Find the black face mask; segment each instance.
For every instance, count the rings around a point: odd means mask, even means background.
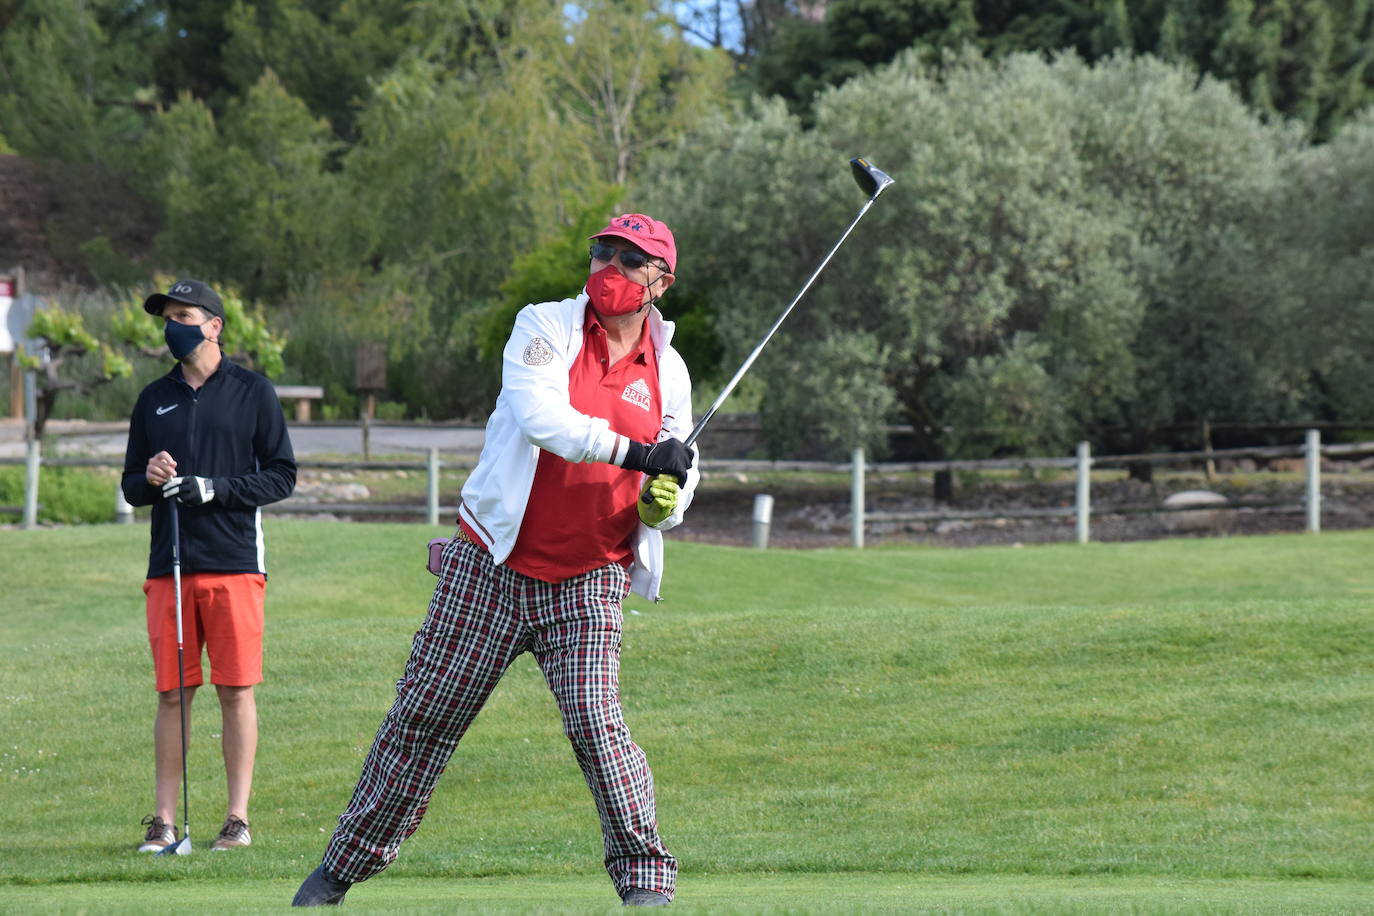
[[[206,340],[201,326],[184,324],[168,319],[164,329],[164,336],[170,351],[174,358],[179,361],[183,360],[193,352],[199,344]]]

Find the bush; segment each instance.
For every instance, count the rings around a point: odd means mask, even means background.
[[[43,469],[40,474],[38,500],[38,519],[42,522],[70,524],[113,522],[115,514],[115,490],[120,474],[113,470],[57,467]],[[0,468],[0,505],[22,508],[24,497],[25,468],[11,466]],[[20,512],[0,516],[8,521],[19,520]]]
[[[379,401],[376,405],[376,418],[382,420],[401,420],[405,419],[407,410],[406,404],[395,401]]]

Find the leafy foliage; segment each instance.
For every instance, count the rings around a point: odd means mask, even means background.
[[[45,523],[70,524],[98,524],[112,522],[115,516],[115,495],[119,476],[116,471],[65,467],[49,467],[42,470],[39,480],[37,521]],[[0,505],[23,506],[26,469],[20,467],[0,467]]]
[[[728,59],[721,51],[709,52],[685,43],[668,6],[651,0],[589,0],[578,5],[579,18],[570,31],[569,40],[559,46],[558,69],[568,90],[568,111],[574,121],[588,129],[592,147],[599,151],[605,181],[623,186],[639,158],[648,150],[666,145],[677,132],[675,125],[694,122],[714,106],[726,83]]]
[[[383,396],[415,416],[480,417],[497,391],[492,357],[519,302],[568,295],[581,281],[584,222],[624,209],[650,210],[677,229],[684,262],[666,306],[700,390],[734,368],[832,243],[856,203],[841,162],[862,150],[899,178],[744,385],[736,403],[761,411],[776,453],[792,449],[819,422],[829,451],[882,442],[888,421],[914,423],[925,453],[1061,448],[1089,433],[1129,448],[1209,420],[1368,419],[1362,380],[1371,368],[1369,115],[1374,9],[1367,0],[1177,0],[993,3],[970,0],[698,0],[590,0],[568,5],[539,0],[250,0],[129,3],[117,0],[0,3],[0,119],[5,144],[34,161],[52,199],[45,240],[74,278],[124,288],[146,288],[150,274],[172,270],[240,291],[246,313],[262,307],[291,343],[244,339],[241,353],[279,353],[290,380],[323,385],[346,408],[358,342],[384,341],[390,386]],[[99,376],[97,351],[87,350],[67,370]],[[753,86],[771,100],[728,100]]]
[[[940,52],[970,45],[993,57],[1024,52],[1073,52],[1092,63],[1122,51],[1151,55],[1193,68],[1228,84],[1266,119],[1299,119],[1319,137],[1330,137],[1346,119],[1374,99],[1374,19],[1368,0],[1232,0],[1203,4],[1188,0],[1099,0],[1077,3],[1048,0],[992,4],[975,0],[833,0],[818,19],[795,14],[782,20],[752,61],[750,78],[761,91],[787,98],[800,110],[808,108],[818,92],[892,60],[909,47],[923,48],[937,61]]]
[[[130,375],[134,369],[128,359],[87,331],[81,313],[65,309],[58,305],[51,305],[36,312],[26,333],[28,338],[41,342],[42,350],[38,353],[21,353],[19,363],[26,369],[38,372],[36,415],[34,419],[34,434],[41,439],[59,394],[65,391],[78,394],[88,392],[94,387]],[[95,357],[94,361],[81,361],[77,359],[89,353]],[[62,371],[64,366],[80,366],[64,376]]]
[[[326,210],[335,185],[323,166],[333,147],[327,123],[314,117],[268,70],[240,101],[234,101],[220,126],[203,102],[186,96],[157,123],[146,143],[148,167],[155,170],[155,193],[166,202],[168,218],[159,239],[160,251],[173,263],[189,265],[203,276],[240,279],[250,299],[280,299],[295,281],[321,271],[329,257],[320,210]]]
[[[356,120],[362,104],[369,94],[369,80],[394,64],[406,47],[421,37],[408,15],[408,4],[399,0],[376,0],[323,3],[300,0],[236,0],[223,19],[228,38],[222,50],[224,77],[240,94],[252,88],[268,70],[277,75],[283,86],[315,115],[326,119],[336,137],[349,141],[357,138]]]
[[[709,121],[646,175],[642,190],[676,227],[683,251],[703,253],[695,268],[727,359],[741,358],[828,249],[858,202],[842,162],[860,150],[899,177],[753,369],[763,389],[761,413],[779,451],[796,446],[801,430],[819,429],[835,454],[857,444],[880,445],[885,420],[900,416],[925,436],[926,453],[1063,452],[1074,440],[1125,427],[1122,445],[1144,445],[1166,424],[1221,419],[1284,423],[1334,410],[1332,376],[1349,379],[1365,365],[1338,322],[1314,326],[1303,318],[1330,298],[1328,277],[1341,278],[1342,309],[1368,309],[1367,221],[1355,194],[1349,207],[1307,208],[1306,221],[1289,216],[1300,196],[1327,199],[1368,186],[1367,127],[1317,153],[1291,125],[1266,125],[1222,84],[1150,58],[1115,57],[1092,66],[1071,55],[1049,62],[1027,54],[991,61],[970,53],[929,66],[913,51],[883,70],[855,79],[819,98],[810,130],[777,100]],[[1342,269],[1324,269],[1333,252],[1345,252]],[[1301,190],[1287,181],[1295,172],[1309,176]],[[1344,411],[1368,400],[1342,395]]]

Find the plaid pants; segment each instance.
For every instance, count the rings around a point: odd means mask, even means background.
[[[395,859],[401,842],[417,829],[439,778],[455,748],[509,665],[524,651],[532,651],[558,703],[565,730],[598,809],[604,840],[605,866],[619,894],[634,886],[673,895],[677,864],[658,836],[652,777],[643,751],[632,742],[618,699],[618,677],[622,622],[621,604],[629,589],[628,572],[616,563],[553,585],[493,564],[487,551],[455,536],[443,550],[441,577],[397,688],[397,698],[381,724],[348,807],[341,816],[323,860],[325,870],[337,878],[357,883],[381,871]]]

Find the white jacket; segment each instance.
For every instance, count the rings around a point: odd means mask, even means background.
[[[459,515],[484,539],[495,563],[503,563],[515,546],[542,448],[571,462],[622,462],[630,440],[610,430],[608,420],[584,415],[570,406],[569,371],[582,345],[588,297],[585,292],[577,298],[529,305],[520,311],[503,354],[502,389],[486,427],[485,441],[478,464],[463,487]],[[685,363],[669,344],[675,327],[652,305],[648,316],[651,340],[657,355],[664,416],[660,438],[685,440],[691,429],[691,382]],[[699,472],[693,464],[673,514],[655,529],[640,523],[632,539],[633,563],[630,569],[632,590],[657,602],[664,558],[661,532],[680,523],[699,480]]]

